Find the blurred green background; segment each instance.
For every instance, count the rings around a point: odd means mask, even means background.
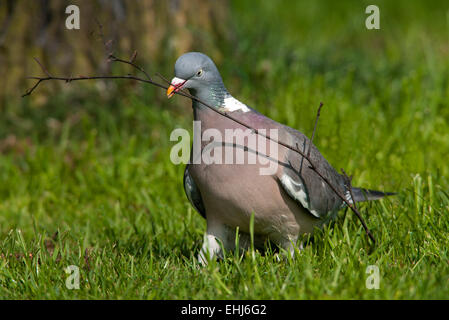
[[[0,298],[272,298],[276,299],[319,298],[448,298],[449,276],[448,235],[449,219],[448,166],[449,144],[449,2],[443,1],[196,1],[0,1]],[[169,133],[178,126],[191,130],[192,113],[189,100],[179,97],[167,101],[162,89],[125,81],[110,82],[44,83],[28,98],[19,97],[34,83],[24,77],[43,73],[32,57],[38,57],[53,75],[127,74],[135,72],[120,65],[108,65],[96,20],[102,24],[105,38],[112,40],[115,55],[127,59],[137,50],[137,62],[151,74],[159,72],[171,79],[176,58],[185,51],[203,51],[215,61],[229,90],[238,99],[278,121],[311,135],[318,104],[324,102],[315,143],[332,165],[354,175],[354,185],[400,193],[396,197],[362,206],[362,211],[379,244],[373,253],[356,218],[344,212],[334,228],[319,232],[312,243],[292,261],[278,263],[257,255],[257,260],[230,258],[201,272],[194,264],[206,222],[190,208],[182,187],[183,167],[171,164]],[[81,290],[66,290],[64,268],[71,263],[82,268]],[[68,30],[64,27],[66,5],[78,4],[81,11],[81,30]],[[366,265],[378,264],[382,277],[380,290],[365,289]],[[375,3],[380,9],[380,30],[365,29],[366,7]]]

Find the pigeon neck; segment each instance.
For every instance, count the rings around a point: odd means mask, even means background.
[[[230,95],[222,82],[220,83],[215,83],[206,88],[202,88],[197,90],[192,90],[192,94],[200,100],[204,102],[210,106],[217,108],[223,107],[226,98],[230,97]],[[197,101],[193,101],[193,108],[203,109],[207,107]]]

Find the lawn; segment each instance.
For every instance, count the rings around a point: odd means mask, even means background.
[[[292,258],[278,260],[274,253],[228,252],[224,260],[200,269],[196,260],[206,225],[204,219],[193,210],[184,194],[182,183],[184,166],[170,163],[171,130],[182,127],[192,131],[192,113],[188,101],[179,96],[166,101],[164,91],[148,86],[130,86],[119,98],[103,97],[94,88],[78,83],[70,84],[72,90],[50,94],[43,103],[35,97],[11,98],[3,108],[0,120],[0,299],[448,299],[449,293],[449,5],[446,1],[374,1],[380,8],[381,30],[366,30],[365,25],[367,1],[264,2],[259,8],[248,2],[233,1],[230,28],[234,28],[234,43],[221,45],[222,56],[215,59],[230,92],[237,98],[274,119],[311,135],[319,102],[324,103],[314,143],[333,166],[354,175],[353,185],[398,192],[396,196],[367,204],[360,204],[360,209],[377,241],[373,248],[354,213],[342,210],[335,224],[317,232],[301,253]],[[67,289],[65,268],[72,265],[80,269],[79,289]],[[370,289],[366,284],[369,266],[378,267],[379,289]],[[174,60],[161,67],[161,71],[171,70]]]

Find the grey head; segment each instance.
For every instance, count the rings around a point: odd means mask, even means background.
[[[186,87],[190,92],[193,95],[210,105],[218,107],[222,105],[224,100],[229,94],[224,85],[219,72],[213,61],[205,54],[198,52],[188,52],[179,57],[174,65],[175,77],[172,79],[170,88],[167,91],[167,96],[170,97],[176,92]],[[200,108],[200,103],[196,105]]]

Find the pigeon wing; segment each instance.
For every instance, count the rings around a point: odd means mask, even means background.
[[[185,169],[183,183],[185,192],[188,199],[197,212],[204,218],[206,218],[206,213],[201,195],[201,194],[189,172],[189,165],[187,165]]]
[[[326,218],[331,213],[333,214],[341,208],[344,203],[322,178],[316,172],[310,168],[310,163],[302,156],[298,153],[292,150],[288,150],[283,161],[286,165],[284,165],[278,177],[281,185],[288,195],[307,210],[314,216],[321,219]],[[286,131],[284,136],[290,137],[290,145],[299,148],[304,154],[308,154],[310,149],[310,159],[314,164],[319,172],[335,187],[344,195],[346,190],[344,183],[344,178],[334,169],[305,135],[298,131],[284,125],[282,129]]]

